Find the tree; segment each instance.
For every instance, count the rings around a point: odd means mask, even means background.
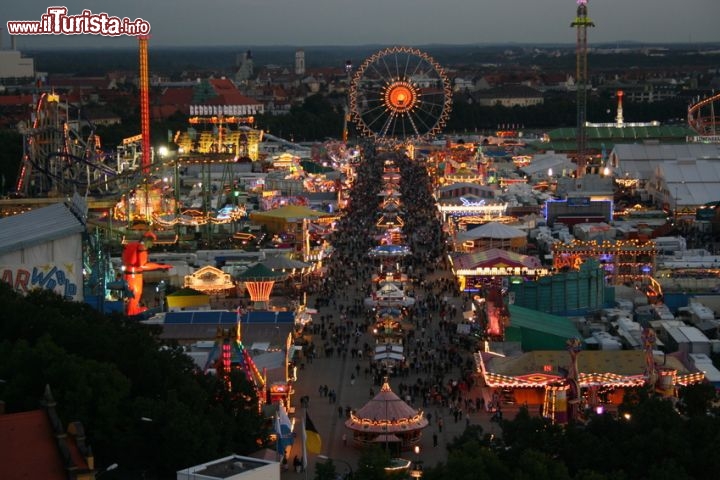
[[[0,325],[0,378],[6,379],[2,391],[8,413],[37,409],[45,386],[49,384],[57,401],[58,414],[66,422],[78,420],[83,423],[97,459],[108,459],[123,465],[122,471],[138,479],[143,472],[158,478],[174,478],[174,472],[182,468],[232,453],[247,454],[262,447],[267,436],[263,418],[258,411],[257,396],[243,375],[233,374],[231,392],[218,378],[198,372],[193,363],[180,349],[162,345],[156,338],[157,332],[119,316],[108,318],[84,304],[69,302],[50,291],[33,291],[26,298],[13,291],[7,284],[0,282],[0,302],[3,306],[3,320]]]
[[[315,473],[314,480],[336,480],[337,476],[336,468],[332,459],[328,459],[324,462],[317,462],[315,465]]]
[[[358,462],[358,467],[354,474],[354,480],[379,480],[388,478],[384,469],[390,465],[390,455],[388,451],[377,445],[372,445],[363,449]]]
[[[691,385],[681,389],[679,395],[682,404],[684,408],[684,413],[689,416],[706,415],[711,406],[713,401],[716,397],[715,387],[708,383],[698,383],[700,384]]]

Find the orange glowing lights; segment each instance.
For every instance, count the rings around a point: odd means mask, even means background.
[[[413,85],[408,82],[402,81],[396,81],[386,87],[384,95],[384,101],[387,108],[396,113],[405,113],[410,111],[418,104],[419,98],[418,92]]]

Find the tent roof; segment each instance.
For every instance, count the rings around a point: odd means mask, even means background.
[[[262,263],[257,263],[236,277],[240,281],[264,281],[276,280],[286,276],[284,273],[273,271]]]
[[[578,371],[580,375],[604,374],[608,373],[625,376],[645,375],[646,359],[644,350],[622,350],[618,351],[600,350],[583,350],[577,355]],[[543,372],[546,365],[569,367],[570,357],[566,350],[545,350],[528,352],[515,356],[505,357],[495,356],[485,361],[487,371],[501,375],[515,377],[526,376]],[[677,359],[668,355],[666,358],[672,362],[671,368],[677,368],[679,373],[687,373],[688,369]]]
[[[452,262],[456,270],[463,269],[488,268],[501,266],[508,267],[531,268],[539,268],[541,265],[539,259],[532,256],[520,254],[515,252],[493,248],[476,252],[464,254],[456,254],[452,255]]]
[[[555,315],[532,309],[529,309],[512,304],[508,306],[510,315],[510,326],[515,327],[526,328],[567,338],[580,338],[581,336],[577,329],[568,318]]]
[[[57,203],[41,208],[36,209],[25,213],[0,219],[0,255],[37,245],[84,232],[86,227],[70,210],[64,203]]]
[[[377,291],[378,295],[389,296],[403,296],[404,294],[402,289],[396,285],[390,282],[385,282]]]
[[[266,258],[261,264],[268,268],[272,270],[282,270],[301,269],[310,267],[311,265],[307,263],[293,259],[292,259],[285,255],[273,255]]]
[[[633,126],[586,127],[588,140],[603,139],[610,139],[618,141],[623,140],[627,140],[636,141],[640,139],[663,138],[668,139],[672,138],[684,140],[687,136],[692,136],[696,134],[693,130],[685,126],[660,125],[658,126]],[[575,140],[577,136],[577,129],[573,127],[566,127],[553,130],[547,134],[551,141],[564,140]]]
[[[457,235],[457,239],[461,241],[478,239],[482,238],[503,239],[508,239],[526,237],[527,235],[524,231],[507,225],[496,222],[489,222],[487,223]]]
[[[398,397],[391,389],[388,382],[385,382],[377,395],[356,412],[356,417],[377,420],[399,420],[405,418],[413,418],[418,412]]]
[[[207,294],[191,288],[189,287],[185,287],[167,295],[171,297],[192,296],[203,296],[207,297]]]
[[[290,220],[308,218],[318,218],[328,216],[328,213],[314,210],[303,206],[293,205],[287,205],[276,209],[260,212],[254,212],[250,214],[251,219],[268,219],[273,218]]]
[[[535,155],[530,164],[520,168],[521,171],[529,175],[547,175],[548,169],[551,167],[556,175],[560,175],[563,169],[568,170],[574,170],[576,167],[574,163],[568,158],[567,154],[560,154],[552,152],[547,152],[547,153]]]

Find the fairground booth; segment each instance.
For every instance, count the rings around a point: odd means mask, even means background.
[[[677,388],[703,381],[705,377],[704,372],[692,371],[676,356],[664,353],[660,359],[643,350],[581,350],[577,354],[575,367],[571,356],[564,350],[537,350],[514,356],[507,356],[486,352],[475,353],[477,371],[486,385],[483,390],[484,399],[491,409],[506,408],[519,405],[527,405],[530,410],[542,407],[545,416],[557,420],[567,419],[568,405],[572,399],[573,372],[576,368],[576,389],[580,392],[576,404],[581,412],[591,412],[615,411],[629,389],[651,385],[661,395],[670,397],[676,395]]]

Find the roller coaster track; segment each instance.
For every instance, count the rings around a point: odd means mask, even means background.
[[[715,103],[720,101],[720,93],[702,99],[688,107],[688,125],[701,136],[716,137],[720,134],[720,113],[715,113]]]

